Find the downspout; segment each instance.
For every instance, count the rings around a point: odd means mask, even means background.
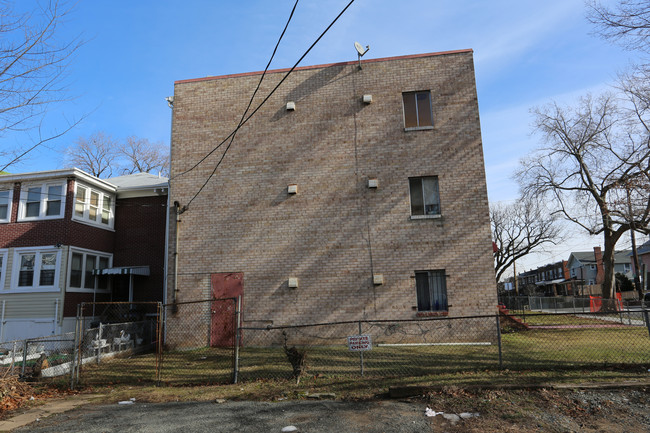
[[[0,342],[4,342],[5,319],[5,310],[6,300],[2,300],[2,312],[0,321],[0,325],[2,326],[0,333]]]
[[[162,303],[165,304],[168,302],[168,284],[169,248],[169,236],[170,222],[169,220],[170,202],[169,183],[167,189],[166,217],[165,228],[165,236],[164,259],[164,264],[163,287],[163,294]]]
[[[59,299],[55,299],[55,312],[53,322],[53,326],[52,333],[53,335],[56,334],[56,326],[58,318],[58,311],[59,303]]]
[[[179,259],[178,255],[179,247],[179,242],[180,234],[179,236],[180,224],[180,216],[182,212],[179,201],[175,201],[174,203],[176,218],[175,240],[174,259],[174,287],[172,297],[172,312],[174,315],[177,311],[177,307],[178,281],[178,263]]]

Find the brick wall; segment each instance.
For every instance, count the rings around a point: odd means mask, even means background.
[[[164,280],[164,260],[167,196],[154,196],[123,199],[118,199],[116,203],[115,222],[116,231],[115,236],[115,247],[113,259],[113,266],[141,266],[148,265],[150,269],[150,277],[135,276],[134,301],[162,301]]]
[[[36,246],[71,245],[78,247],[107,252],[112,252],[114,243],[114,235],[113,231],[87,225],[72,220],[74,192],[74,179],[67,179],[67,186],[64,218],[34,221],[17,222],[21,183],[14,183],[11,223],[0,225],[0,248],[12,248]]]
[[[180,217],[178,301],[203,299],[210,294],[209,275],[216,272],[244,272],[245,319],[249,323],[295,324],[360,319],[405,319],[417,317],[414,270],[446,270],[450,316],[494,314],[497,301],[483,156],[472,52],[461,52],[366,62],[360,71],[356,62],[296,70],[255,116],[238,133],[234,144],[214,177]],[[259,73],[236,76],[176,82],[173,119],[171,201],[186,205],[210,174],[222,153],[218,151],[192,172],[173,179],[194,164],[234,129],[259,79]],[[440,219],[411,220],[408,177],[438,176],[442,214]],[[404,131],[401,92],[431,90],[434,122],[433,130]],[[253,106],[260,102],[284,75],[278,72],[267,74]],[[367,189],[367,178],[378,178],[379,189]],[[384,285],[372,285],[372,274],[383,274]],[[291,276],[299,279],[299,287],[291,290],[286,283]],[[287,195],[287,184],[298,184],[297,195]],[[174,233],[172,229],[169,264],[173,267]],[[364,94],[372,94],[373,102],[367,106],[361,99]],[[286,101],[295,101],[296,111],[286,111]]]

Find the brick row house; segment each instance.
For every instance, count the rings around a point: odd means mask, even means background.
[[[77,169],[66,169],[22,174],[7,174],[0,176],[0,304],[1,308],[0,341],[36,337],[72,331],[80,302],[163,300],[167,188],[167,180],[153,175],[138,175],[102,180]],[[143,236],[135,234],[143,229]],[[135,248],[140,254],[133,254]]]
[[[297,68],[239,132],[215,175],[211,176],[225,146],[196,167],[191,168],[235,129],[262,74],[258,72],[176,81],[173,101],[170,203],[176,203],[180,223],[170,225],[170,284],[168,303],[243,295],[243,322],[254,325],[300,324],[362,319],[405,319],[441,315],[457,316],[495,313],[497,301],[484,165],[472,50],[458,51],[369,60]],[[271,92],[287,71],[267,71],[253,107]]]

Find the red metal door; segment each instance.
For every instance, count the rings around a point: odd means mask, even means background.
[[[234,347],[235,331],[235,326],[236,298],[243,294],[243,273],[216,273],[211,275],[212,293],[214,300],[212,304],[211,328],[210,343],[212,347]]]

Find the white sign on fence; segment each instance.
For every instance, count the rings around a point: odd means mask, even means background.
[[[354,335],[352,336],[348,336],[348,347],[350,351],[368,351],[372,349],[371,335]]]

